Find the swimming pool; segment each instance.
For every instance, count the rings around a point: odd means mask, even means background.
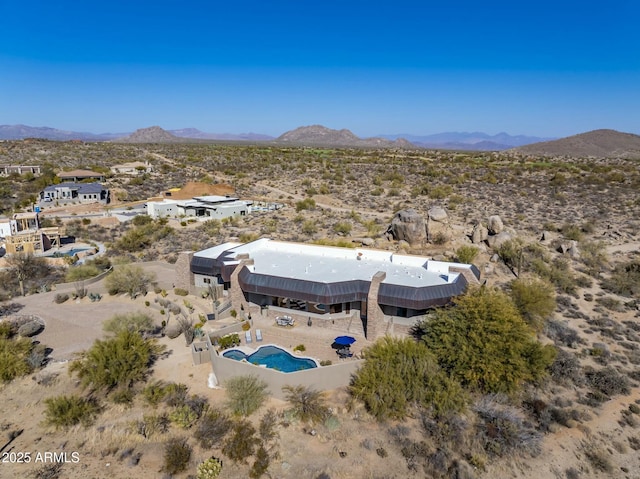
[[[317,362],[310,358],[301,358],[293,356],[288,352],[276,346],[270,345],[265,345],[260,347],[253,353],[248,355],[237,349],[229,349],[222,354],[224,357],[240,361],[245,360],[250,363],[260,365],[283,372],[294,372],[318,367]]]

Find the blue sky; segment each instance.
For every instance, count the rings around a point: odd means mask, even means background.
[[[321,124],[333,128],[347,128],[361,136],[398,133],[427,134],[448,131],[475,131],[560,137],[603,127],[640,134],[640,35],[637,31],[640,3],[635,0],[475,1],[300,1],[271,0],[236,2],[174,0],[87,2],[60,0],[0,0],[0,124],[23,124],[93,132],[125,132],[157,124],[166,129],[194,127],[207,132],[253,132],[277,135],[302,125]]]

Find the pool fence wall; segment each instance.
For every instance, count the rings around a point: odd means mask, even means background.
[[[236,376],[247,375],[256,376],[267,384],[267,392],[274,397],[282,400],[286,399],[282,389],[285,385],[294,386],[300,385],[320,391],[333,389],[348,386],[352,376],[365,361],[351,359],[325,366],[287,373],[224,357],[216,351],[209,338],[205,337],[204,341],[200,340],[193,343],[192,352],[194,364],[201,364],[209,360],[219,383],[224,386],[225,381]]]

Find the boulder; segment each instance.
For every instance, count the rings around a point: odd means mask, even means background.
[[[398,241],[405,241],[410,244],[420,244],[426,242],[426,230],[424,218],[414,209],[402,210],[397,212],[392,220],[391,224],[386,231],[394,239]]]
[[[474,227],[471,235],[471,239],[473,244],[478,244],[482,242],[487,240],[488,236],[488,230],[485,226],[478,222]]]
[[[433,221],[440,222],[448,222],[448,215],[444,208],[440,206],[432,206],[428,211],[428,219]]]
[[[488,218],[488,232],[493,235],[496,235],[500,233],[504,230],[504,225],[499,215],[493,215]]]
[[[441,244],[448,242],[451,238],[452,229],[451,228],[448,215],[443,207],[437,206],[429,208],[427,220],[427,242]]]
[[[506,231],[502,231],[500,234],[492,235],[487,238],[487,242],[490,247],[495,250],[507,241],[512,240],[512,235]]]

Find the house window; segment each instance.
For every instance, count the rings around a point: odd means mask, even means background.
[[[211,278],[203,278],[203,282],[206,284],[211,284]]]

